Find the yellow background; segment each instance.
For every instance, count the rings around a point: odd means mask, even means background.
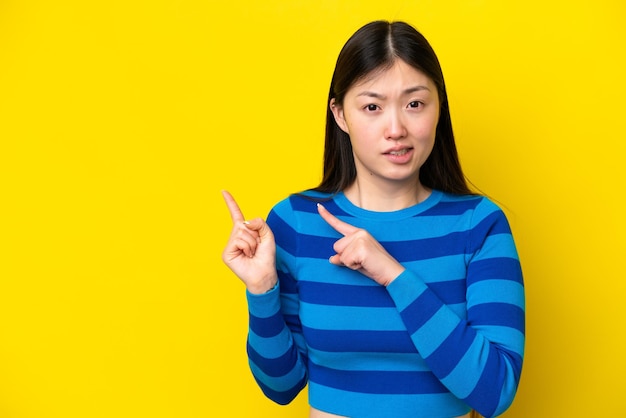
[[[504,205],[516,236],[527,285],[527,351],[520,391],[506,417],[626,417],[623,395],[626,371],[625,212],[624,208],[626,7],[621,0],[504,2],[499,0],[273,1],[124,0],[82,1],[0,0],[0,418],[137,417],[304,417],[307,411],[305,394],[288,407],[275,406],[261,395],[248,371],[245,350],[247,319],[243,285],[221,264],[220,253],[229,231],[229,219],[219,192],[227,188],[237,197],[247,217],[265,216],[274,203],[288,194],[317,184],[320,178],[325,99],[335,58],[348,36],[362,24],[378,18],[407,20],[423,32],[437,51],[446,75],[457,141],[466,175],[483,191]]]

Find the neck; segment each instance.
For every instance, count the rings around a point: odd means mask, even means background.
[[[379,185],[362,181],[357,178],[354,183],[347,187],[344,191],[345,196],[354,204],[363,209],[381,212],[387,212],[401,210],[415,205],[425,200],[431,194],[431,190],[425,187],[420,183],[391,185],[387,184],[383,185]]]

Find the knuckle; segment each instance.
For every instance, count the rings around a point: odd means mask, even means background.
[[[358,229],[355,233],[355,237],[361,240],[366,239],[368,235],[367,231],[363,229]]]

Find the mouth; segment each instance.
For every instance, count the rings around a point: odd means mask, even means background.
[[[386,150],[383,154],[384,158],[393,164],[399,164],[401,165],[406,164],[412,161],[414,157],[414,148],[409,146],[410,147],[403,147],[401,148],[397,147],[393,149]]]
[[[410,149],[401,149],[403,150],[395,151],[391,151],[387,153],[391,155],[398,156],[405,155],[409,150]]]
[[[383,154],[385,154],[395,156],[402,156],[406,154],[412,150],[412,148],[402,148],[404,149],[394,150],[388,151]]]

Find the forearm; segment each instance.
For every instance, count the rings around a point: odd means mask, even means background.
[[[294,341],[293,335],[285,322],[280,305],[279,287],[276,286],[268,292],[261,294],[253,294],[248,291],[247,295],[249,311],[249,329],[247,350],[251,370],[260,387],[269,398],[280,404],[285,404],[290,402],[306,384],[306,371],[302,357]]]
[[[482,303],[468,311],[468,318],[464,318],[447,306],[414,272],[406,271],[386,288],[394,301],[417,349],[428,364],[432,371],[449,390],[485,416],[497,415],[507,408],[514,397],[519,379],[524,346],[523,311],[518,305],[519,295],[494,303]],[[514,283],[504,293],[516,288]],[[520,285],[514,292],[522,291]]]

